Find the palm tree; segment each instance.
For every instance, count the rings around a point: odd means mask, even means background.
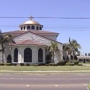
[[[67,51],[67,54],[69,58],[69,60],[71,60],[71,56],[73,53],[73,61],[74,59],[75,54],[76,56],[76,52],[79,56],[80,52],[79,49],[81,48],[80,44],[75,40],[71,40],[69,37],[69,43],[67,43],[63,44],[63,49],[66,53]]]
[[[55,52],[59,54],[58,43],[56,42],[51,42],[51,46],[48,47],[49,52],[51,53],[53,62],[54,62],[54,54]]]
[[[3,34],[0,29],[0,38],[1,50],[0,51],[2,51],[2,63],[4,63],[4,59],[5,47],[6,42],[9,46],[9,43],[14,43],[16,42],[12,39],[12,35],[8,34]]]
[[[81,47],[79,43],[75,40],[74,39],[72,40],[71,41],[69,37],[69,50],[68,51],[71,56],[71,52],[73,55],[73,59],[74,61],[74,57],[76,53],[80,53],[81,52],[77,49],[81,49]]]
[[[63,50],[68,51],[69,49],[69,43],[64,43],[63,46]]]
[[[63,46],[63,54],[64,60],[68,61],[67,58],[70,59],[68,55],[70,54],[70,50],[69,43],[64,43]]]

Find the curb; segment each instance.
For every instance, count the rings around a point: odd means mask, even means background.
[[[6,70],[0,70],[0,72],[6,72],[10,73],[8,72],[16,73],[14,72],[19,73],[27,73],[25,72],[30,73],[90,73],[90,70],[82,70],[78,71],[80,70],[76,71],[18,71]]]

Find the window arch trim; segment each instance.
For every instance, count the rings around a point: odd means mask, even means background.
[[[44,49],[40,48],[38,50],[38,62],[43,62],[43,50]]]
[[[32,49],[30,48],[25,48],[24,51],[24,62],[32,62]]]
[[[16,47],[14,50],[14,62],[18,62],[18,49]]]

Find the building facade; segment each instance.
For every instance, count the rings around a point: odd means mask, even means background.
[[[10,34],[12,35],[14,40],[17,43],[13,44],[9,44],[10,50],[7,50],[7,48],[5,49],[6,51],[6,58],[5,62],[6,61],[10,60],[12,64],[13,63],[28,63],[32,64],[39,63],[46,63],[46,60],[49,53],[46,49],[47,47],[51,45],[51,42],[57,42],[60,50],[61,51],[59,56],[54,53],[54,62],[56,63],[59,61],[57,60],[62,60],[63,56],[62,51],[63,47],[62,49],[63,46],[62,43],[61,43],[57,41],[57,36],[58,38],[59,33],[52,32],[48,31],[42,30],[43,29],[43,25],[42,25],[39,23],[33,20],[32,21],[32,16],[31,18],[20,25],[19,24],[20,30],[13,31],[9,32],[5,32],[6,34]]]

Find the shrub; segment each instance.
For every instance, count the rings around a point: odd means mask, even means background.
[[[45,66],[50,66],[50,64],[46,64]]]
[[[20,66],[24,66],[24,63],[20,63]]]
[[[0,63],[0,66],[4,66],[4,64],[2,63]]]
[[[83,64],[79,64],[81,63],[77,64],[79,66],[83,66]]]
[[[41,66],[44,66],[46,64],[44,63],[41,63],[37,65]]]
[[[38,64],[32,64],[29,66],[38,66]]]
[[[13,64],[9,63],[4,64],[7,66],[11,66]]]
[[[69,62],[65,64],[68,66],[74,66],[74,63]]]
[[[49,63],[49,66],[57,66],[57,64],[53,63]]]
[[[51,66],[58,66],[58,64],[54,64]]]
[[[17,66],[17,63],[12,63],[12,65]]]
[[[61,60],[56,64],[61,65],[65,65],[66,63],[66,61],[62,60]]]
[[[79,61],[77,60],[73,60],[73,61],[75,65],[79,64]]]
[[[24,64],[27,66],[30,66],[30,64],[28,63]]]

